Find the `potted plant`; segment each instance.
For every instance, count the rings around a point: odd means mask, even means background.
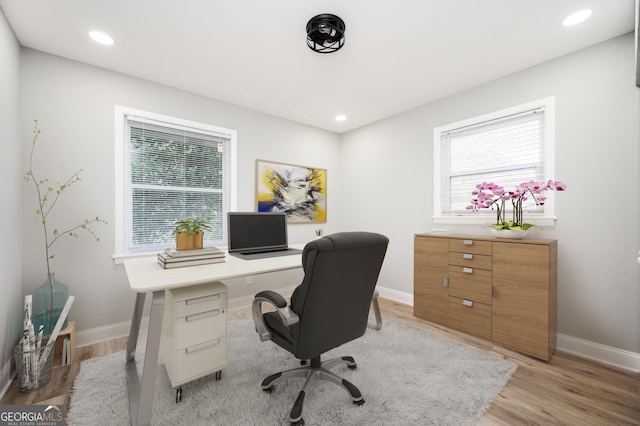
[[[46,259],[47,275],[46,281],[33,292],[33,319],[34,327],[44,325],[44,336],[49,335],[53,329],[68,297],[68,289],[66,285],[57,281],[51,267],[51,261],[55,256],[51,251],[52,246],[61,236],[78,237],[78,231],[87,231],[96,241],[100,240],[89,225],[97,223],[109,223],[97,217],[90,219],[86,219],[77,225],[64,230],[50,229],[48,221],[48,217],[59,200],[62,193],[74,184],[80,181],[80,175],[82,169],[74,173],[63,183],[51,184],[47,178],[38,179],[34,173],[33,160],[36,143],[41,132],[38,124],[38,120],[34,120],[34,126],[31,153],[29,159],[29,168],[24,177],[24,181],[33,183],[38,199],[38,207],[35,211],[42,226],[44,237],[44,250]]]
[[[174,233],[176,236],[176,250],[186,250],[203,249],[203,237],[205,231],[211,231],[212,217],[208,216],[196,218],[189,218],[175,222],[176,226]]]
[[[536,205],[544,205],[546,197],[542,194],[548,190],[564,191],[567,187],[563,182],[550,180],[546,182],[527,181],[520,184],[512,191],[505,191],[504,187],[491,183],[484,182],[475,186],[476,190],[472,191],[473,198],[467,210],[496,209],[496,222],[492,227],[492,233],[497,236],[505,238],[521,238],[525,236],[527,230],[535,225],[524,222],[523,205],[530,197]],[[510,200],[512,204],[512,220],[505,220],[505,203]]]

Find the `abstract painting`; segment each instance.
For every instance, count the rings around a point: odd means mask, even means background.
[[[326,222],[326,170],[317,168],[260,160],[256,160],[256,168],[257,184],[256,188],[258,212],[286,212],[289,223]]]

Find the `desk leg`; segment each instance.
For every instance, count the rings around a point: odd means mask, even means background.
[[[155,383],[157,374],[161,333],[162,329],[165,294],[164,289],[153,292],[146,348],[141,382],[138,378],[135,360],[135,345],[132,341],[133,337],[129,336],[128,352],[126,365],[132,426],[145,426],[151,424]],[[132,321],[132,331],[134,331],[134,322],[138,322],[135,328],[139,329],[140,318],[136,319],[138,309],[144,303],[144,298],[137,297],[134,312],[134,321]],[[133,358],[129,358],[129,353],[133,349]]]
[[[147,293],[137,293],[136,298],[130,330],[127,347],[126,356],[126,362],[135,361],[135,354],[137,346],[137,341],[139,336],[139,332],[146,294]]]

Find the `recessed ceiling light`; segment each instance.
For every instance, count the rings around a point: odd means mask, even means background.
[[[91,31],[89,34],[92,39],[97,42],[103,44],[108,45],[112,45],[114,42],[112,38],[108,35],[104,33],[97,31]]]
[[[565,18],[562,25],[569,26],[575,25],[584,21],[589,18],[592,14],[592,10],[586,9],[572,14]]]
[[[344,121],[346,120],[346,116],[341,114],[342,115],[337,115],[335,118],[336,121]]]

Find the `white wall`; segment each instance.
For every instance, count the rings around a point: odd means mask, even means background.
[[[493,82],[429,104],[343,135],[343,178],[345,183],[366,182],[348,190],[340,208],[347,225],[359,224],[386,232],[391,241],[391,249],[383,271],[382,285],[412,294],[413,266],[413,234],[443,227],[433,224],[433,128],[442,125],[550,96],[556,97],[556,153],[555,178],[568,184],[568,190],[556,196],[557,226],[537,234],[541,237],[558,239],[559,248],[558,273],[558,333],[640,354],[640,269],[636,261],[640,247],[640,90],[634,86],[634,41],[631,34],[508,76]],[[449,227],[450,232],[489,233],[479,227]]]
[[[0,13],[0,85],[0,139],[3,153],[0,157],[0,180],[3,184],[2,199],[2,208],[0,208],[0,233],[3,242],[0,247],[0,396],[8,381],[13,349],[22,333],[22,272],[20,266],[22,262],[22,211],[21,207],[23,170],[21,166],[22,146],[19,137],[19,124],[20,120],[19,109],[20,47],[1,10]]]
[[[117,104],[239,130],[239,210],[254,210],[256,158],[328,168],[328,223],[324,226],[326,233],[349,229],[373,230],[387,234],[392,239],[379,284],[406,296],[413,292],[412,235],[433,229],[432,131],[434,127],[548,96],[556,96],[556,178],[569,184],[569,190],[559,196],[556,211],[559,219],[556,228],[544,230],[543,237],[559,239],[558,326],[562,334],[640,354],[640,279],[636,259],[640,243],[639,169],[640,91],[634,86],[633,39],[628,35],[503,78],[492,83],[432,103],[341,136],[171,88],[23,48],[22,53],[22,125],[19,132],[23,151],[28,152],[32,118],[39,118],[43,133],[36,167],[55,181],[82,167],[84,171],[82,182],[65,194],[54,219],[60,228],[96,214],[112,221],[114,205],[113,105]],[[58,256],[53,265],[59,279],[68,284],[76,299],[72,313],[81,331],[130,320],[133,299],[122,266],[112,264],[113,223],[95,229],[102,239],[98,244],[86,236],[60,242],[55,249]],[[35,195],[22,183],[24,194],[24,234],[23,291],[27,294],[44,280],[44,260],[40,231],[34,211]],[[231,297],[251,294],[267,285],[291,285],[298,277],[284,276],[241,288]],[[314,225],[291,225],[292,242],[302,242],[312,238]],[[484,232],[469,227],[463,232]]]
[[[96,243],[90,236],[81,234],[77,239],[63,238],[54,245],[55,257],[52,268],[58,280],[68,285],[75,299],[71,314],[80,331],[127,321],[131,318],[134,295],[129,289],[123,267],[112,263],[114,248],[114,105],[120,105],[238,130],[238,209],[251,211],[255,210],[255,159],[263,159],[326,168],[328,175],[328,223],[322,226],[331,231],[333,217],[331,197],[339,192],[340,171],[338,167],[339,135],[164,86],[24,48],[22,52],[22,148],[26,153],[30,144],[31,120],[38,119],[42,132],[36,152],[35,166],[40,175],[54,182],[63,180],[76,170],[83,168],[82,180],[63,194],[49,222],[61,230],[97,215],[109,221],[109,225],[97,225],[93,228],[102,240]],[[42,230],[34,211],[37,199],[32,188],[22,184],[24,192],[24,238],[23,291],[29,293],[44,281],[46,272]],[[315,225],[290,225],[291,243],[305,242],[313,238]],[[234,287],[231,298],[254,293],[267,285],[267,277],[257,277],[253,285],[240,288]],[[271,278],[272,285],[285,286],[295,285],[298,275],[282,274]]]

